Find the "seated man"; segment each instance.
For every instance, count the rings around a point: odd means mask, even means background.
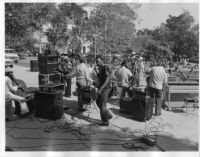
[[[22,103],[26,102],[26,99],[23,97],[17,95],[12,92],[16,92],[19,88],[23,88],[20,86],[13,86],[12,81],[8,76],[6,76],[5,77],[5,95],[6,107],[6,111],[7,115],[6,120],[11,120],[13,116],[12,114],[11,116],[11,111],[12,101],[14,100],[19,102]],[[12,72],[10,65],[5,65],[5,74],[7,75],[7,73]],[[28,112],[28,108],[27,107],[27,111],[23,111],[26,112]]]

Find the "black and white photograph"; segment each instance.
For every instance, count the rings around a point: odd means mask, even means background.
[[[129,1],[111,2],[91,1],[55,1],[35,2],[29,1],[17,2],[5,1],[3,5],[4,11],[4,45],[3,49],[5,56],[3,60],[3,77],[5,81],[5,92],[2,88],[4,98],[5,114],[2,118],[5,123],[5,137],[4,154],[36,152],[62,152],[66,154],[71,152],[80,153],[87,153],[92,157],[92,153],[124,153],[124,156],[131,156],[125,153],[146,152],[171,152],[192,153],[196,157],[199,151],[199,23],[199,2],[151,2]]]

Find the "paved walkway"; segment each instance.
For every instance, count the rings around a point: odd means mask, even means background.
[[[110,112],[112,113],[113,117],[110,121],[110,127],[102,127],[98,125],[100,118],[99,111],[93,104],[90,110],[83,113],[77,113],[77,97],[73,96],[70,98],[64,98],[64,106],[71,108],[64,113],[68,121],[61,120],[53,121],[35,117],[21,119],[6,123],[6,145],[10,148],[16,151],[92,151],[121,151],[125,152],[136,151],[198,151],[198,110],[189,109],[188,114],[178,111],[168,111],[162,110],[162,114],[159,118],[153,116],[151,120],[146,122],[140,122],[133,120],[131,115],[123,114],[119,112],[119,104],[116,98],[110,99],[107,105]],[[16,65],[14,68],[14,73],[16,77],[24,80],[28,86],[37,87],[38,85],[38,72],[30,72],[28,68]],[[156,145],[152,146],[147,145],[138,140],[142,135],[157,135],[153,136],[157,141]],[[76,87],[73,84],[73,89]]]

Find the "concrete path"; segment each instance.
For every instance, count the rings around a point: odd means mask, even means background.
[[[180,112],[180,110],[173,111],[168,111],[162,110],[162,115],[158,117],[152,117],[152,119],[146,122],[140,122],[133,120],[131,115],[123,114],[119,112],[119,103],[117,99],[110,99],[107,106],[113,117],[110,121],[110,127],[102,127],[98,125],[100,122],[100,116],[99,111],[93,104],[90,109],[83,113],[77,113],[77,97],[73,96],[70,98],[64,98],[64,106],[68,106],[70,109],[65,112],[65,120],[52,121],[36,117],[30,117],[9,122],[6,123],[6,146],[16,151],[121,151],[125,152],[140,151],[198,151],[198,116],[199,110],[189,109],[188,113]],[[28,86],[38,87],[38,72],[30,72],[30,69],[25,67],[15,65],[14,69],[14,73],[16,77],[24,80]],[[145,135],[149,135],[149,137],[153,137],[157,141],[156,145],[151,146],[143,143],[138,139]],[[75,88],[75,84],[73,84],[73,91]]]

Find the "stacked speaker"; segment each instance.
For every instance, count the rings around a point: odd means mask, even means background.
[[[38,79],[39,81],[39,85],[42,85],[50,83],[61,83],[61,74],[57,72],[59,62],[58,60],[58,56],[56,55],[39,55],[38,57],[39,71],[39,75]]]
[[[151,118],[153,114],[153,102],[149,95],[146,92],[134,91],[133,97],[129,98],[121,98],[120,101],[120,111],[121,113],[130,114],[132,115],[132,118],[138,121],[143,121],[151,119]]]
[[[63,96],[64,86],[61,82],[61,74],[57,71],[59,63],[59,59],[57,55],[55,54],[47,53],[44,55],[40,55],[38,56],[39,72],[38,81],[39,79],[39,91],[35,93],[35,94],[34,98],[36,107],[35,111],[35,115],[38,117],[43,118],[54,120],[61,118],[63,114]]]

